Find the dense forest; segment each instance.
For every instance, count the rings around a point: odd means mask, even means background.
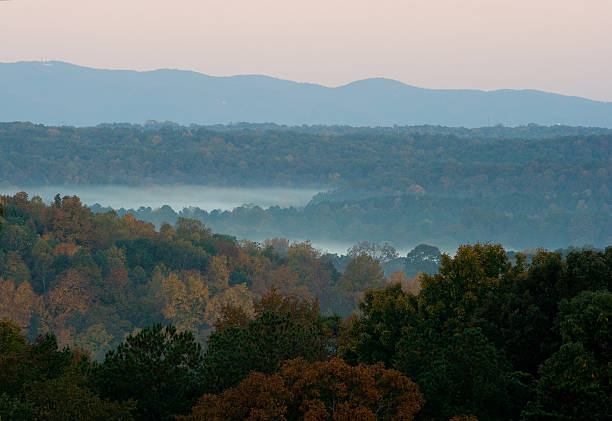
[[[171,323],[180,328],[194,330],[201,341],[207,337],[225,304],[246,308],[274,288],[284,295],[318,301],[320,311],[326,315],[337,314],[346,317],[356,310],[360,292],[368,288],[381,287],[390,276],[407,285],[421,273],[436,273],[442,253],[434,246],[420,245],[403,258],[389,245],[382,246],[365,242],[355,245],[348,256],[323,255],[308,243],[293,243],[281,238],[268,239],[261,244],[214,233],[198,221],[181,217],[173,227],[165,223],[158,232],[152,224],[137,220],[130,214],[120,217],[115,212],[95,213],[82,205],[78,197],[59,197],[49,206],[36,197],[30,200],[25,192],[11,196],[0,196],[4,204],[4,227],[0,235],[0,309],[11,309],[11,318],[21,326],[29,339],[33,341],[41,332],[53,330],[62,346],[69,345],[87,348],[97,358],[121,342],[126,335],[153,323]]]
[[[24,193],[0,198],[0,412],[1,420],[257,420],[603,420],[612,418],[612,249],[574,249],[561,252],[507,253],[500,245],[480,244],[461,246],[453,258],[425,245],[415,248],[402,262],[435,265],[435,274],[420,273],[411,279],[401,269],[386,277],[381,264],[399,259],[394,249],[386,244],[361,243],[354,246],[343,263],[337,256],[321,256],[307,243],[293,243],[277,238],[260,244],[214,233],[199,221],[181,217],[174,226],[163,224],[159,229],[128,214],[120,216],[114,211],[94,213],[75,197],[57,197],[50,205]]]
[[[199,220],[214,230],[241,238],[262,239],[276,237],[307,239],[319,242],[334,240],[353,243],[364,240],[390,242],[399,247],[410,247],[423,242],[451,250],[466,242],[493,241],[514,249],[545,247],[549,249],[588,244],[603,248],[612,242],[612,182],[611,129],[552,126],[493,127],[470,129],[428,126],[377,128],[322,126],[287,127],[272,125],[195,126],[185,127],[169,123],[152,123],[146,126],[113,124],[89,128],[51,127],[26,123],[0,123],[0,181],[4,186],[61,185],[116,185],[183,184],[217,186],[272,186],[317,188],[322,190],[305,208],[243,206],[231,211],[172,208],[119,210],[120,216],[129,212],[159,228],[164,221],[174,225],[180,216]]]
[[[444,195],[533,193],[562,194],[580,193],[589,188],[594,195],[606,193],[609,177],[611,129],[528,126],[521,128],[452,129],[431,127],[363,129],[355,128],[284,128],[250,125],[224,127],[140,126],[102,126],[89,128],[51,127],[26,123],[0,123],[0,180],[18,185],[79,183],[94,184],[188,184],[242,186],[299,186],[332,187],[367,195],[377,192],[381,195],[405,194],[411,185],[419,185],[426,193]]]
[[[207,337],[225,304],[247,308],[273,287],[283,294],[311,300],[318,298],[321,311],[326,314],[338,313],[346,316],[354,311],[359,291],[384,285],[384,272],[377,259],[365,254],[345,263],[344,277],[337,271],[332,260],[323,256],[307,243],[291,243],[282,239],[271,239],[263,245],[213,233],[198,221],[181,218],[174,227],[166,224],[157,232],[151,224],[136,220],[132,215],[118,216],[113,212],[95,214],[81,204],[78,197],[64,197],[47,206],[38,198],[29,199],[24,192],[4,199],[4,225],[0,237],[1,309],[10,309],[11,318],[22,327],[31,341],[42,331],[54,331],[60,345],[75,345],[91,350],[96,358],[117,344],[128,334],[153,323],[171,323],[182,329],[192,329],[202,341]]]
[[[360,200],[328,201],[313,201],[303,208],[273,206],[266,209],[256,205],[243,205],[228,211],[217,210],[207,211],[193,206],[177,211],[167,205],[159,208],[117,209],[120,216],[131,212],[139,219],[154,223],[158,228],[164,222],[175,223],[179,217],[197,219],[218,232],[224,232],[239,238],[265,239],[271,237],[306,239],[323,244],[336,241],[354,243],[365,239],[376,242],[387,241],[402,249],[421,243],[434,244],[446,250],[455,250],[461,243],[495,241],[513,249],[538,248],[558,249],[570,244],[604,246],[612,241],[612,202],[588,192],[582,194],[544,198],[534,195],[516,193],[503,196],[451,198],[410,194],[394,196],[372,197]],[[110,211],[109,207],[92,205],[94,212]]]

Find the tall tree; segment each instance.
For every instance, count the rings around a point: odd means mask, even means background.
[[[561,346],[540,368],[540,377],[537,382],[535,397],[523,413],[523,418],[527,420],[551,420],[555,419],[576,420],[612,419],[612,369],[610,365],[612,358],[612,293],[605,291],[592,292],[584,291],[570,301],[566,300],[561,302],[556,324],[563,342]]]
[[[103,362],[95,365],[91,374],[91,382],[94,389],[104,398],[115,400],[134,400],[136,404],[135,418],[142,420],[170,420],[176,415],[186,413],[192,406],[203,391],[203,382],[199,375],[202,362],[201,346],[190,332],[178,332],[174,326],[163,326],[158,324],[142,330],[137,335],[130,335],[114,350],[108,352]]]
[[[0,278],[0,320],[6,318],[10,319],[23,329],[27,331],[30,326],[31,319],[34,314],[41,311],[42,302],[39,296],[36,295],[28,282],[23,282],[16,288],[13,281]],[[34,336],[37,336],[37,331]]]
[[[379,261],[367,254],[363,253],[351,259],[347,265],[340,281],[340,285],[349,291],[358,292],[364,291],[368,289],[374,289],[383,287],[385,283],[384,271],[380,265]]]
[[[426,399],[422,414],[425,419],[447,419],[457,414],[475,414],[480,421],[517,419],[528,395],[528,390],[519,377],[514,375],[511,367],[502,353],[493,346],[479,329],[469,328],[450,336],[438,334],[435,324],[425,322],[406,332],[397,347],[398,351],[394,358],[393,366],[418,383]]]
[[[359,304],[361,316],[353,321],[350,332],[353,339],[351,347],[345,356],[349,361],[370,364],[382,362],[390,367],[397,352],[397,347],[403,335],[405,329],[416,324],[418,316],[416,298],[402,291],[401,285],[395,284],[384,289],[365,292],[363,300]]]
[[[326,323],[327,319],[319,314],[317,303],[306,300],[300,300],[295,297],[283,297],[275,290],[255,303],[255,315],[246,323],[243,316],[230,318],[237,323],[230,325],[228,316],[216,326],[222,326],[222,330],[216,331],[209,337],[204,366],[207,387],[210,392],[217,393],[235,385],[253,371],[258,371],[269,374],[277,370],[284,360],[302,357],[310,361],[324,360],[330,357],[330,352],[334,349],[333,332]],[[230,315],[226,308],[225,314]],[[240,314],[235,311],[231,314]]]

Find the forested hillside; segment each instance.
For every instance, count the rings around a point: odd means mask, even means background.
[[[282,208],[274,206],[267,209],[251,205],[241,206],[231,211],[207,211],[197,208],[185,208],[177,212],[167,205],[160,208],[118,209],[119,215],[133,213],[138,218],[160,226],[163,222],[174,223],[180,217],[194,218],[201,221],[217,231],[228,233],[239,238],[263,239],[270,237],[306,238],[318,243],[341,241],[351,244],[366,239],[378,242],[386,241],[403,248],[422,243],[433,244],[450,251],[465,242],[495,240],[513,249],[540,248],[558,249],[568,244],[581,246],[588,245],[603,247],[612,240],[612,219],[610,203],[586,192],[579,195],[558,196],[554,199],[517,193],[512,195],[486,198],[478,197],[453,198],[429,196],[406,195],[375,197],[358,200],[312,202],[304,208]],[[111,208],[92,206],[95,212],[107,211]]]
[[[450,249],[467,242],[495,241],[516,249],[543,247],[554,249],[572,244],[604,247],[612,241],[612,181],[611,132],[605,129],[529,126],[510,128],[457,129],[431,126],[386,128],[316,127],[289,128],[272,125],[201,126],[183,127],[171,124],[153,124],[149,126],[111,125],[89,128],[51,127],[20,123],[0,124],[0,179],[4,185],[57,185],[68,184],[87,185],[110,184],[135,185],[160,184],[193,184],[223,186],[263,186],[312,187],[327,191],[318,195],[303,209],[243,207],[230,212],[214,212],[195,209],[131,209],[139,218],[157,224],[175,222],[180,216],[198,219],[216,231],[254,240],[270,237],[308,238],[319,241],[334,239],[353,243],[363,240],[391,242],[401,248],[426,242]]]
[[[93,213],[75,197],[59,197],[49,206],[22,193],[0,199],[0,240],[0,416],[2,420],[172,420],[178,415],[181,420],[454,420],[603,420],[612,417],[611,325],[612,315],[612,246],[604,250],[574,249],[565,254],[540,250],[530,256],[506,253],[500,245],[480,244],[462,246],[454,257],[436,254],[435,247],[417,247],[405,259],[440,264],[439,272],[410,280],[400,271],[386,279],[378,260],[396,259],[393,248],[362,243],[352,248],[342,274],[335,269],[333,261],[316,253],[307,243],[293,244],[278,238],[261,245],[213,233],[198,221],[183,218],[158,230],[128,214]]]
[[[330,186],[361,192],[385,194],[405,194],[411,185],[419,185],[429,194],[450,195],[512,193],[573,193],[591,189],[594,195],[606,186],[610,161],[611,130],[530,126],[516,129],[494,128],[473,130],[426,127],[388,129],[347,129],[347,133],[333,127],[315,129],[262,127],[249,125],[223,128],[211,127],[154,126],[150,128],[138,126],[102,126],[91,128],[51,127],[26,123],[0,123],[0,180],[21,185],[78,183],[93,184],[187,184],[243,186]]]
[[[157,232],[151,224],[136,220],[132,215],[118,216],[113,212],[94,214],[75,197],[58,198],[49,207],[36,198],[29,200],[26,194],[4,197],[4,224],[0,239],[0,308],[22,327],[32,341],[43,331],[54,331],[61,345],[75,345],[89,349],[98,357],[122,340],[127,334],[154,323],[173,323],[181,329],[193,329],[203,341],[226,305],[240,306],[250,311],[252,301],[275,288],[283,294],[318,300],[322,313],[348,315],[355,309],[358,294],[367,288],[384,285],[384,274],[378,262],[366,255],[354,261],[344,277],[337,271],[331,261],[322,256],[307,243],[290,244],[279,239],[269,241],[263,246],[246,240],[238,242],[232,237],[213,233],[198,221],[181,218],[174,227],[166,224]],[[364,271],[372,275],[369,279],[359,275]]]

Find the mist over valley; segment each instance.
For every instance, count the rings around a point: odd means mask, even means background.
[[[612,421],[612,24],[612,1],[360,0],[262,1],[0,0],[0,421]]]
[[[277,187],[263,188],[199,186],[193,185],[148,185],[135,187],[122,185],[82,185],[77,185],[6,186],[0,186],[0,194],[11,195],[24,190],[32,197],[37,195],[41,197],[46,204],[52,202],[56,194],[62,196],[78,196],[85,205],[92,206],[96,204],[115,209],[137,209],[141,207],[157,209],[163,206],[169,206],[175,210],[192,207],[208,211],[219,210],[232,210],[240,206],[250,204],[259,206],[265,209],[272,206],[289,207],[303,207],[321,190]]]
[[[612,241],[611,133],[609,129],[557,126],[489,127],[474,129],[429,126],[362,128],[339,126],[288,126],[248,124],[226,126],[188,127],[169,124],[133,125],[109,125],[87,128],[43,126],[26,123],[0,123],[0,184],[7,193],[23,189],[32,196],[39,193],[48,204],[57,195],[77,195],[97,213],[112,208],[160,226],[165,222],[175,224],[179,217],[196,219],[217,232],[257,241],[277,237],[306,241],[339,251],[331,242],[346,245],[361,241],[388,242],[403,250],[425,242],[453,252],[461,243],[494,242],[516,250],[542,248],[556,250],[570,245],[604,247]]]

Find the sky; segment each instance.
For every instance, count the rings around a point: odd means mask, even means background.
[[[411,85],[430,88],[475,89],[536,89],[612,102],[612,0],[307,0],[73,0],[0,0],[0,62],[40,60],[58,60],[99,68],[147,70],[161,68],[192,70],[212,75],[261,74],[298,81],[335,86],[370,77],[389,77]]]

